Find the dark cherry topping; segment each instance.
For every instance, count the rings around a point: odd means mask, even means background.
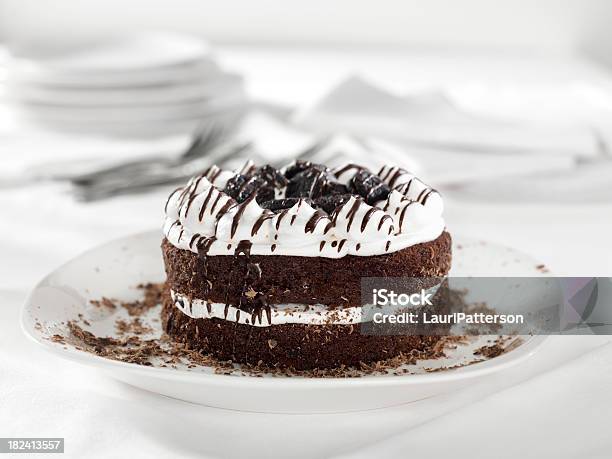
[[[325,173],[324,170],[319,170],[313,167],[297,174],[291,178],[287,186],[286,193],[286,197],[301,198],[311,198],[321,196],[321,185],[323,181],[323,177]]]
[[[344,194],[348,191],[347,187],[339,182],[330,169],[321,165],[301,162],[295,164],[293,170],[288,170],[290,177],[286,192],[286,197],[297,197],[310,198],[314,199],[323,196],[333,194]]]
[[[268,185],[263,185],[257,192],[256,199],[257,203],[261,205],[262,203],[274,200],[275,196],[275,191],[273,187]]]
[[[254,174],[264,180],[268,184],[274,186],[272,187],[281,188],[287,185],[288,181],[280,172],[273,167],[269,165],[264,165]]]
[[[239,203],[241,203],[248,199],[251,195],[256,194],[256,200],[258,205],[275,199],[275,189],[284,188],[287,184],[287,179],[278,171],[270,165],[266,165],[260,168],[256,168],[253,166],[247,170],[244,170],[242,174],[238,174],[228,180],[223,191],[232,197]]]
[[[323,165],[301,160],[297,160],[285,170],[284,175],[269,164],[259,168],[252,167],[229,179],[223,191],[236,200],[239,204],[244,202],[254,193],[256,201],[262,208],[277,212],[290,208],[302,199],[309,204],[330,214],[347,202],[352,195],[360,195],[369,206],[388,197],[391,189],[376,175],[364,168],[349,165],[357,171],[348,186],[339,182],[332,170]],[[275,190],[285,188],[285,199],[276,199]]]
[[[365,199],[367,204],[372,205],[379,201],[386,199],[391,191],[388,185],[387,185],[377,176],[366,170],[360,170],[351,180],[350,184],[353,190]]]
[[[287,180],[291,180],[294,176],[314,166],[308,161],[300,160],[296,160],[295,162],[286,168],[284,176]]]
[[[326,190],[325,190],[329,195],[346,194],[350,192],[349,188],[345,185],[335,181],[331,181],[326,184]]]
[[[251,179],[244,175],[238,174],[228,180],[225,187],[223,191],[234,199],[239,203],[240,203],[247,199],[254,190],[252,184],[250,187],[248,182],[251,182]]]
[[[300,198],[286,198],[282,199],[270,200],[259,204],[262,208],[272,210],[270,211],[276,212],[281,210],[288,209],[292,207],[300,201]],[[303,201],[309,204],[312,204],[312,201],[309,199],[303,199]]]
[[[334,194],[318,197],[314,202],[315,207],[320,208],[329,214],[332,214],[335,210],[343,205],[351,199],[352,195],[350,194]]]

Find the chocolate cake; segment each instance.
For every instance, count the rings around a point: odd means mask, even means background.
[[[361,277],[403,277],[440,278],[449,272],[451,260],[451,239],[442,219],[442,200],[438,192],[407,171],[397,167],[384,167],[375,173],[354,163],[335,169],[304,161],[297,161],[281,170],[268,166],[256,167],[250,162],[238,171],[225,171],[214,166],[171,194],[165,206],[166,216],[162,246],[167,277],[162,316],[165,331],[173,340],[189,344],[191,348],[224,360],[278,367],[292,367],[299,370],[368,364],[404,353],[428,350],[440,339],[436,336],[378,336],[361,333],[361,326],[366,319],[361,303]]]

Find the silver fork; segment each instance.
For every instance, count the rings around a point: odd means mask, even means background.
[[[92,181],[75,183],[73,191],[75,196],[82,201],[89,202],[120,195],[143,192],[159,186],[185,182],[189,178],[202,172],[212,164],[223,164],[241,154],[250,148],[250,143],[239,144],[229,141],[218,145],[210,149],[206,149],[203,154],[187,156],[184,160],[171,163],[159,164],[145,170],[135,169],[128,175],[124,174],[116,175],[105,175]]]
[[[93,171],[69,177],[68,180],[75,185],[80,186],[86,186],[100,180],[105,180],[109,178],[130,177],[134,175],[141,174],[160,168],[174,167],[184,163],[188,162],[205,154],[221,141],[227,134],[227,129],[222,126],[214,125],[205,128],[200,128],[194,135],[190,144],[184,152],[176,158],[159,157],[152,157],[124,162],[116,165],[104,167]]]
[[[246,144],[238,145],[227,140],[230,129],[225,125],[217,125],[201,129],[195,134],[189,147],[179,156],[175,158],[155,157],[126,162],[68,178],[69,182],[73,184],[74,195],[79,199],[85,201],[93,201],[117,195],[144,191],[157,186],[179,182],[191,176],[200,172],[215,161],[225,161],[248,148]]]

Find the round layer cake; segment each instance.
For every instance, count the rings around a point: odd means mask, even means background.
[[[165,331],[173,340],[186,343],[192,348],[224,360],[301,370],[367,364],[416,350],[425,351],[436,344],[438,336],[379,336],[361,333],[361,326],[368,319],[362,308],[361,279],[365,277],[393,277],[438,278],[447,275],[451,262],[451,239],[442,217],[443,204],[439,193],[405,170],[395,167],[384,167],[376,173],[354,164],[335,169],[304,161],[297,161],[279,171],[269,166],[256,167],[250,162],[238,171],[224,171],[214,166],[171,194],[165,206],[166,218],[162,246],[167,276],[162,317]]]

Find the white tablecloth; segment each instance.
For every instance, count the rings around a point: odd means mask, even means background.
[[[241,413],[196,406],[137,390],[70,362],[55,359],[25,339],[18,326],[19,309],[30,287],[41,277],[66,260],[103,241],[160,225],[165,191],[89,204],[75,203],[60,184],[42,184],[0,190],[0,302],[2,309],[0,324],[0,437],[23,436],[66,437],[66,451],[69,457],[170,457],[313,457],[343,455],[437,457],[446,453],[458,457],[611,457],[612,439],[608,433],[612,418],[612,349],[608,337],[551,337],[532,359],[482,384],[478,383],[464,391],[396,408],[359,413],[314,416]],[[458,201],[451,198],[446,201],[446,221],[451,232],[489,240],[520,249],[546,264],[559,275],[611,276],[612,204],[492,204]],[[259,96],[288,91],[298,82],[306,88],[301,94],[313,94],[324,85],[319,69],[335,61],[327,52],[290,71],[287,61],[295,58],[293,54],[235,51],[226,58],[238,69],[253,73],[254,90]],[[398,66],[386,63],[385,71]],[[334,75],[327,74],[327,84]]]

